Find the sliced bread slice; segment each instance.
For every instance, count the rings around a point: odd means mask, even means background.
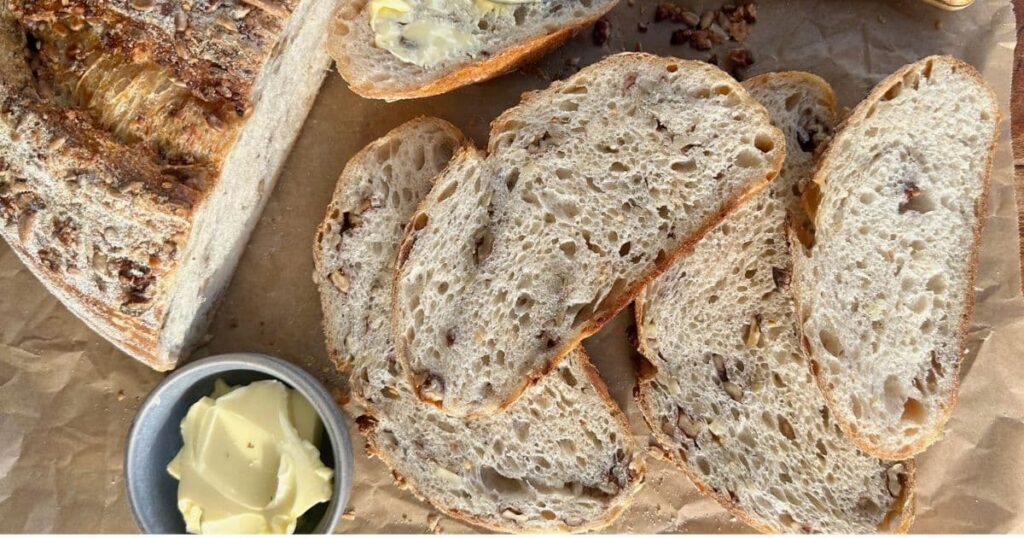
[[[328,346],[334,359],[351,370],[352,398],[364,411],[357,421],[373,453],[390,466],[397,480],[443,512],[496,531],[581,531],[599,528],[611,522],[626,507],[643,482],[644,462],[622,413],[617,408],[580,347],[553,375],[534,387],[508,412],[492,419],[470,421],[446,416],[415,398],[394,356],[389,320],[392,268],[402,235],[402,229],[431,185],[431,178],[445,166],[453,150],[468,143],[452,125],[437,119],[418,119],[393,130],[352,159],[342,175],[325,220],[318,232],[314,250]]]
[[[794,265],[795,290],[804,341],[819,385],[836,420],[862,450],[882,458],[899,459],[918,453],[939,438],[955,404],[959,383],[958,374],[974,299],[973,287],[979,241],[985,213],[992,156],[997,136],[998,109],[994,94],[974,68],[949,56],[932,56],[902,68],[879,84],[852,112],[823,155],[808,194],[808,206],[816,229],[810,250],[797,249]]]
[[[813,172],[815,146],[827,139],[835,123],[834,94],[826,82],[808,73],[790,72],[760,75],[742,83],[753,96],[766,106],[775,124],[786,134],[787,156],[779,179],[704,237],[692,253],[651,283],[636,300],[638,344],[649,363],[643,369],[636,399],[659,444],[699,488],[756,529],[774,533],[822,532],[831,533],[905,532],[913,517],[913,462],[884,462],[860,452],[831,419],[802,353],[789,286],[791,266],[785,223],[787,211],[799,205],[799,190]]]
[[[577,32],[593,23],[615,6],[618,0],[397,0],[357,0],[343,3],[334,19],[328,46],[339,71],[353,91],[365,97],[385,99],[389,101],[435,95],[503,74],[557,47]]]
[[[606,59],[545,90],[526,94],[521,104],[504,113],[492,125],[489,154],[473,150],[461,152],[441,177],[408,227],[396,270],[395,321],[397,353],[419,397],[454,416],[490,415],[510,406],[530,384],[554,369],[562,357],[611,318],[647,283],[741,202],[767,185],[777,174],[784,156],[784,140],[762,107],[731,77],[708,63],[626,52]]]

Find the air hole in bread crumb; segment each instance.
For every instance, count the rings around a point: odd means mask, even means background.
[[[715,86],[713,90],[715,94],[722,95],[728,95],[732,93],[732,88],[728,85],[721,85]]]
[[[424,228],[428,223],[429,219],[428,215],[424,213],[420,213],[414,218],[413,223],[413,230],[420,230]]]
[[[684,161],[676,161],[671,164],[670,167],[673,171],[682,173],[687,172],[692,172],[697,169],[697,165],[694,159],[688,159]]]
[[[839,340],[835,333],[828,329],[823,329],[819,331],[819,340],[823,348],[830,354],[835,357],[841,357],[843,349]]]
[[[631,243],[627,241],[620,246],[619,253],[620,256],[623,257],[627,256],[629,254],[631,247]]]
[[[796,433],[792,425],[787,418],[781,415],[778,415],[777,418],[778,429],[782,435],[791,441],[796,440]]]
[[[851,411],[854,417],[858,419],[862,418],[863,411],[861,402],[859,398],[855,397],[851,397]]]
[[[436,203],[442,202],[454,194],[458,184],[455,180],[444,187],[442,191],[438,195],[436,199]]]
[[[698,457],[696,461],[698,468],[701,472],[701,473],[705,475],[709,475],[711,471],[710,465],[706,458],[702,457]]]
[[[762,161],[761,157],[749,149],[744,149],[736,156],[736,164],[742,168],[755,168],[761,165]],[[767,150],[761,150],[765,152],[770,151],[771,147]]]
[[[676,64],[670,64],[666,66],[666,70],[673,73],[677,71],[678,69],[678,65]]]
[[[521,26],[525,21],[527,14],[527,10],[525,6],[520,6],[515,9],[513,13],[513,17],[515,21],[515,26]]]
[[[898,81],[886,91],[882,97],[880,101],[889,101],[898,97],[902,93],[903,87],[903,81]]]
[[[560,243],[559,247],[564,254],[569,258],[574,258],[577,248],[576,243],[569,241],[569,242]]]
[[[910,422],[920,424],[924,422],[927,416],[927,412],[925,407],[920,400],[909,398],[904,403],[903,412],[901,416],[901,421]]]
[[[794,110],[799,103],[803,99],[803,94],[799,92],[788,95],[786,99],[784,105],[786,110],[790,111]]]
[[[541,513],[542,518],[546,520],[555,520],[557,516],[556,515],[553,511],[549,510],[542,510]]]
[[[771,136],[765,133],[758,133],[754,139],[754,146],[760,151],[764,153],[771,152],[775,147],[775,143]]]

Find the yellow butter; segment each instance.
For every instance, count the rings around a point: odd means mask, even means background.
[[[478,24],[479,20],[489,17],[513,17],[512,13],[515,5],[533,2],[538,0],[371,0],[368,5],[370,25],[374,33],[374,42],[377,47],[384,49],[403,61],[427,68],[455,59],[470,57],[480,49],[481,38],[491,24]]]
[[[187,532],[200,534],[275,534],[292,533],[300,516],[313,506],[331,499],[333,471],[322,463],[316,446],[322,433],[322,425],[308,400],[275,380],[259,381],[240,387],[229,387],[218,379],[211,397],[204,397],[191,407],[181,425],[184,445],[166,470],[179,481],[178,506],[186,522]]]

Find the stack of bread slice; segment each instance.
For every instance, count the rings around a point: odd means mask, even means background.
[[[494,122],[486,151],[477,149],[457,129],[440,119],[415,119],[369,145],[346,166],[313,247],[329,353],[349,377],[357,420],[372,453],[390,466],[399,481],[446,514],[501,531],[581,531],[601,528],[622,512],[643,482],[645,464],[630,427],[578,344],[636,297],[639,350],[644,354],[636,400],[662,450],[707,494],[759,530],[779,532],[905,532],[914,517],[914,455],[934,437],[954,397],[977,240],[996,120],[991,94],[970,67],[949,58],[930,58],[902,70],[879,86],[836,132],[835,97],[826,82],[808,73],[772,73],[740,83],[708,64],[631,53],[613,56],[524,99]],[[928,308],[892,323],[906,335],[905,323],[934,324],[929,338],[888,339],[891,359],[880,362],[859,327],[866,312],[852,306],[841,287],[862,271],[884,281],[886,272],[905,270],[923,283],[884,290],[911,311],[928,291]],[[863,267],[841,257],[870,228]],[[937,233],[960,235],[956,249],[929,248]],[[835,401],[852,391],[865,402],[858,415]],[[936,155],[926,144],[927,132],[956,147]],[[897,372],[935,363],[931,375],[901,376]],[[885,390],[899,386],[899,406],[887,405]],[[893,437],[873,434],[877,423],[899,430]],[[905,127],[915,120],[930,128],[912,136]],[[943,273],[941,304],[930,282]],[[875,213],[873,204],[893,210],[888,218]]]

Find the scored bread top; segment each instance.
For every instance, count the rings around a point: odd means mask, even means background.
[[[188,248],[207,232],[192,225],[224,175],[226,158],[250,146],[236,143],[240,132],[252,136],[264,132],[259,120],[268,115],[282,116],[320,74],[300,72],[288,79],[291,94],[259,107],[264,86],[284,79],[269,63],[285,68],[282,58],[305,42],[292,11],[302,10],[304,29],[315,28],[324,17],[309,7],[325,5],[325,0],[239,0],[179,2],[142,2],[135,0],[13,0],[0,3],[0,213],[1,235],[44,285],[92,328],[132,355],[157,369],[172,369],[184,346],[195,344],[172,333],[175,318],[189,318],[189,309],[172,300],[180,268],[220,262],[217,257],[191,256]],[[268,165],[258,173],[272,177],[277,168],[269,166],[290,135],[279,123],[268,147],[249,163]],[[230,221],[248,220],[260,205],[233,206]],[[218,243],[228,250],[240,237],[222,230]],[[247,173],[254,190],[271,181]],[[188,300],[209,304],[216,298],[198,293]],[[223,265],[208,282],[225,280]]]
[[[765,105],[775,124],[786,134],[787,158],[778,179],[706,235],[691,253],[650,284],[635,300],[639,349],[650,364],[643,368],[637,401],[659,444],[699,487],[751,525],[765,532],[869,533],[879,531],[905,531],[913,518],[913,462],[885,462],[861,453],[832,420],[801,351],[790,287],[791,264],[786,231],[787,213],[799,210],[801,190],[813,171],[815,148],[829,138],[836,119],[834,93],[825,81],[808,73],[788,72],[757,76],[742,83],[752,96]]]
[[[521,104],[504,113],[492,125],[489,153],[463,150],[441,176],[409,226],[396,271],[395,320],[396,350],[420,398],[453,415],[489,415],[509,406],[527,386],[547,373],[584,337],[595,332],[652,279],[743,200],[765,186],[777,174],[784,155],[784,140],[763,109],[733,78],[707,63],[629,53],[612,56],[545,90],[526,94]]]
[[[366,0],[353,0],[340,6],[333,23],[328,48],[341,74],[353,91],[365,97],[393,100],[423,97],[444,93],[459,87],[495,77],[533,59],[559,45],[581,29],[591,24],[614,7],[618,0],[556,0],[495,5],[491,8],[477,14],[472,7],[481,0],[449,0],[450,8],[463,13],[462,17],[479,16],[479,21],[467,28],[478,41],[473,49],[431,67],[423,67],[401,60],[385,49],[376,46]],[[422,0],[413,0],[413,5],[419,4]]]
[[[862,450],[882,458],[899,459],[918,453],[939,438],[956,400],[959,370],[974,298],[973,283],[998,122],[998,110],[994,94],[974,68],[949,56],[932,56],[902,68],[878,85],[853,111],[822,156],[808,201],[816,229],[811,250],[796,249],[794,281],[805,344],[811,355],[813,369],[835,419]]]
[[[494,530],[511,531],[579,531],[604,527],[622,511],[642,483],[644,464],[621,412],[616,408],[582,350],[578,350],[549,378],[531,389],[514,408],[494,419],[468,420],[450,417],[419,401],[412,392],[394,355],[389,316],[391,272],[404,226],[456,148],[470,144],[459,131],[443,120],[421,117],[395,129],[356,155],[345,168],[314,245],[315,273],[324,312],[324,327],[330,355],[350,376],[353,399],[364,412],[357,420],[371,451],[391,467],[399,481],[448,514]]]

